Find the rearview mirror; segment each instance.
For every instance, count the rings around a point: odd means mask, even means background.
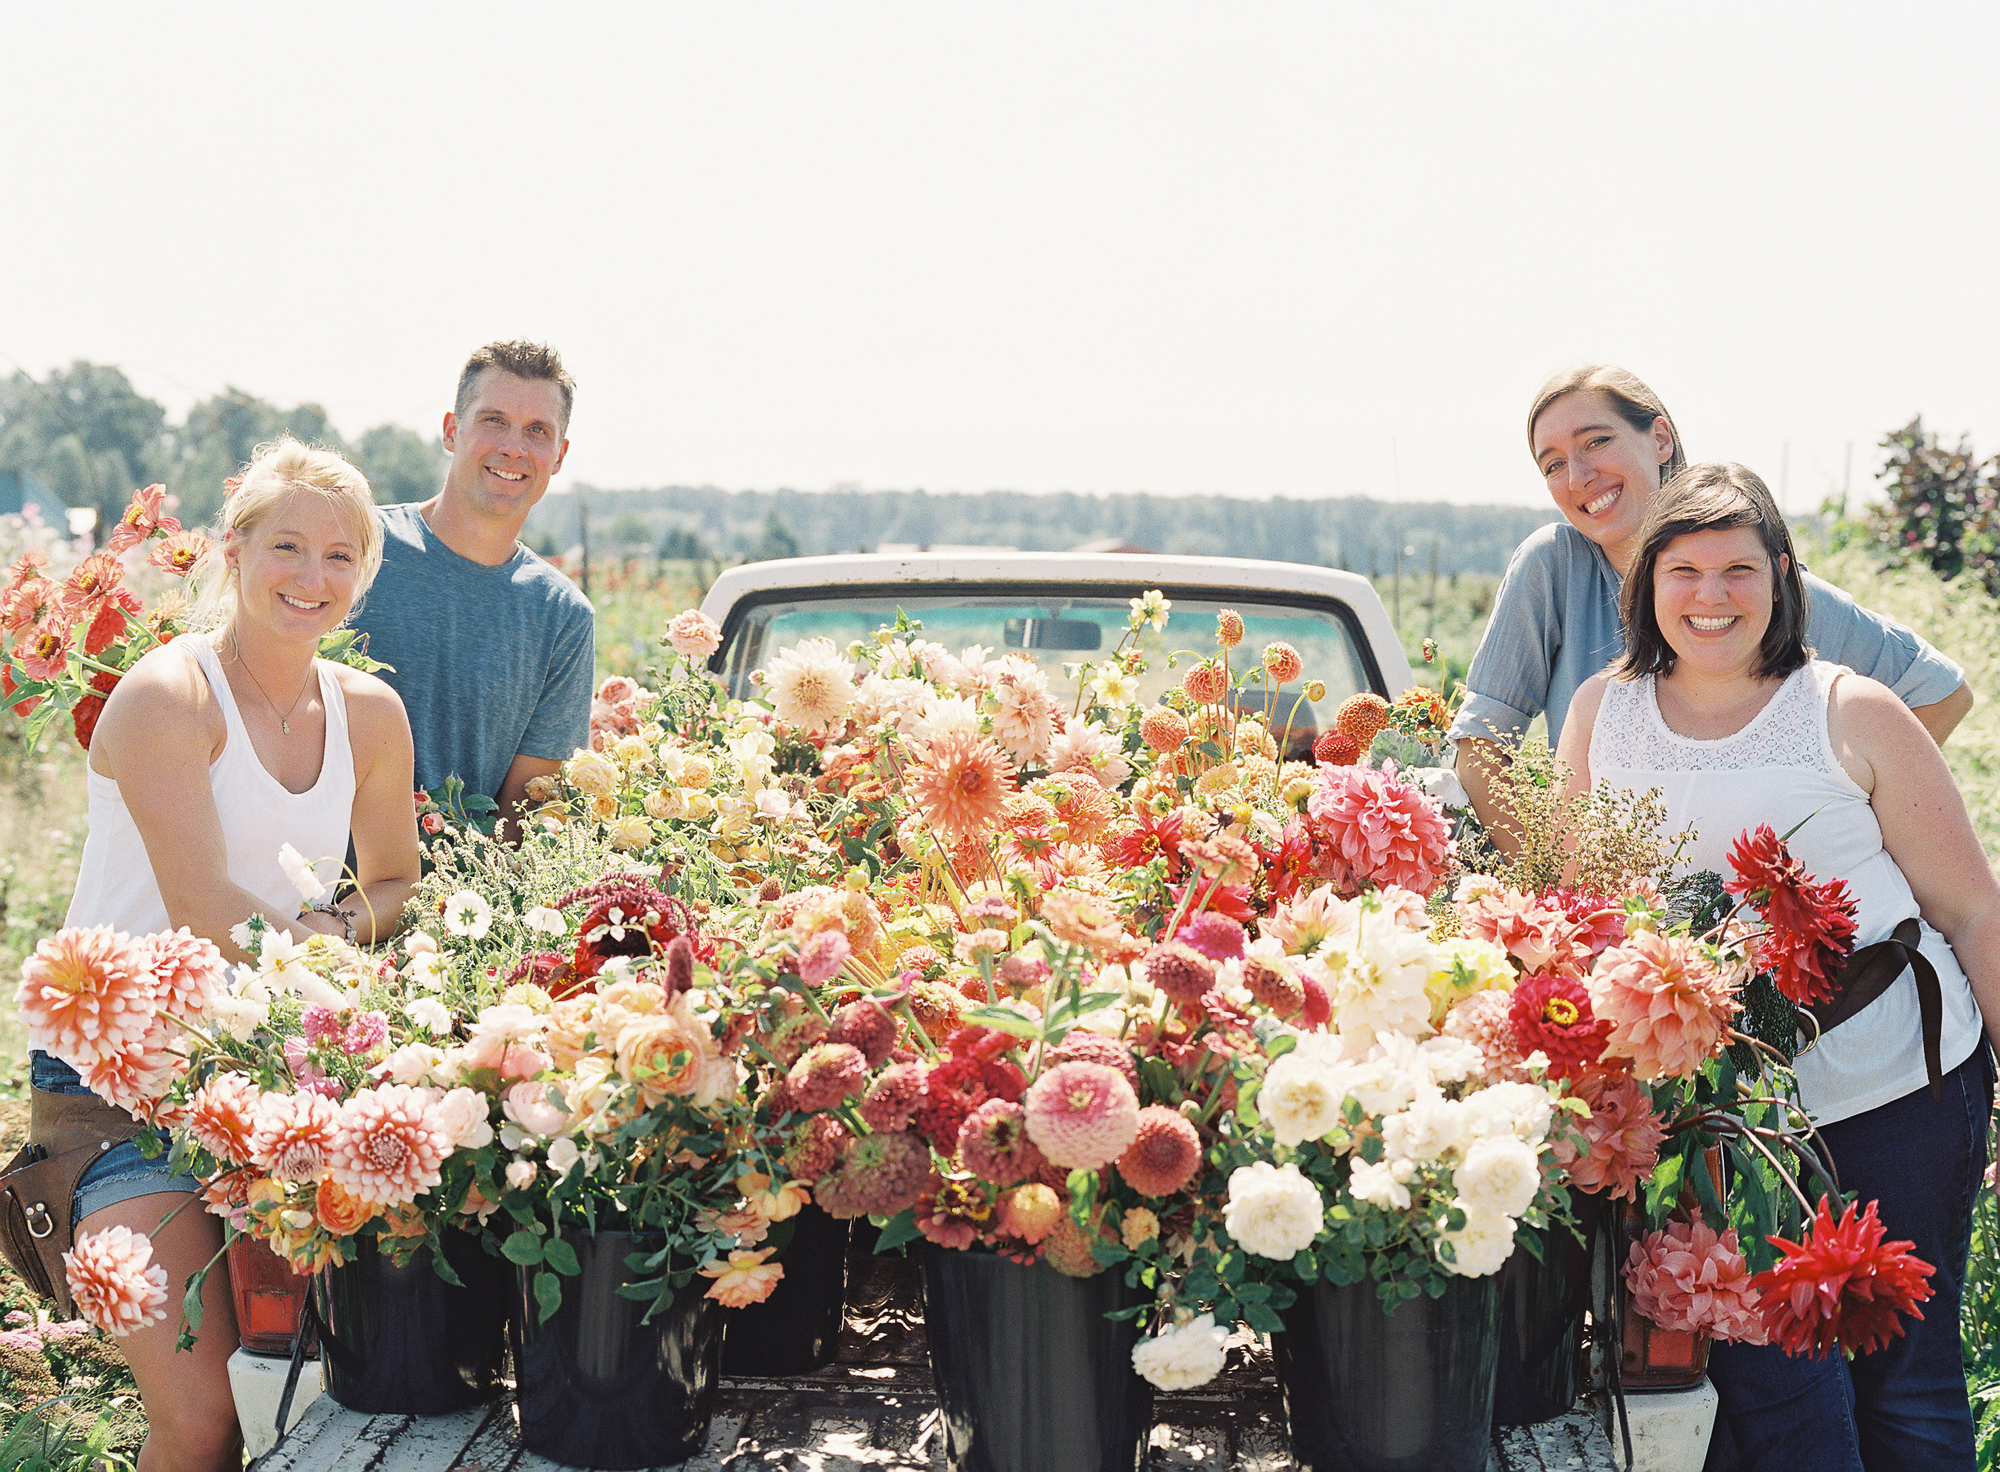
[[[1102,642],[1102,626],[1095,621],[1054,618],[1011,618],[1005,621],[1003,639],[1008,648],[1074,652],[1099,650]]]

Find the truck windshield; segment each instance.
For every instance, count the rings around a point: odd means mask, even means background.
[[[1032,658],[1067,707],[1075,697],[1075,679],[1065,667],[1086,661],[1101,665],[1126,636],[1131,595],[1031,591],[979,593],[907,585],[883,592],[842,588],[817,591],[787,590],[768,601],[751,601],[733,609],[722,648],[710,663],[733,696],[747,699],[756,692],[749,675],[782,650],[808,638],[826,637],[842,648],[894,622],[898,609],[923,628],[911,637],[935,641],[954,654],[978,644],[992,657],[1013,653]],[[1316,731],[1327,728],[1341,700],[1373,686],[1369,666],[1362,657],[1351,611],[1333,600],[1291,603],[1199,590],[1166,590],[1172,609],[1164,631],[1145,628],[1135,637],[1150,666],[1137,684],[1141,704],[1154,704],[1198,658],[1217,652],[1215,633],[1218,612],[1227,606],[1241,614],[1247,632],[1230,660],[1236,682],[1253,676],[1238,698],[1246,710],[1263,711],[1267,701],[1257,662],[1264,647],[1279,640],[1293,647],[1303,660],[1303,674],[1273,692],[1269,702],[1273,734],[1291,729],[1287,755],[1308,750]],[[1327,692],[1317,703],[1304,700],[1306,683],[1324,680]]]

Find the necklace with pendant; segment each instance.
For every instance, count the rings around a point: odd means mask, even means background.
[[[280,713],[258,678],[241,656],[240,646],[232,632],[232,647],[237,663],[251,679],[273,714],[279,717],[281,734],[290,736],[289,717],[296,709],[315,677],[317,671],[309,664],[306,681],[301,687],[298,694],[284,712]]]

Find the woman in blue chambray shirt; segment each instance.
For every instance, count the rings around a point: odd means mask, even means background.
[[[1648,503],[1661,484],[1687,464],[1679,435],[1661,399],[1632,374],[1618,367],[1592,365],[1559,372],[1537,392],[1528,419],[1528,439],[1537,465],[1564,520],[1536,530],[1517,549],[1497,592],[1492,614],[1466,678],[1467,694],[1450,732],[1458,740],[1456,768],[1482,823],[1504,850],[1512,846],[1489,792],[1489,774],[1537,714],[1546,713],[1550,746],[1555,746],[1576,688],[1626,652],[1618,601]],[[1940,744],[1973,704],[1960,667],[1904,626],[1858,606],[1845,592],[1809,574],[1807,641],[1820,659],[1848,667],[1891,688]]]

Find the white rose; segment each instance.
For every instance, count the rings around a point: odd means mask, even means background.
[[[425,1084],[431,1072],[444,1056],[437,1048],[421,1043],[409,1043],[389,1054],[378,1067],[378,1072],[392,1082],[400,1085],[413,1086]]]
[[[1182,1324],[1165,1328],[1152,1337],[1140,1341],[1131,1353],[1134,1370],[1156,1388],[1166,1391],[1187,1390],[1210,1382],[1225,1364],[1228,1331],[1215,1325],[1212,1313],[1203,1313]]]
[[[1384,1149],[1389,1156],[1421,1161],[1443,1160],[1452,1157],[1466,1137],[1466,1123],[1463,1104],[1429,1092],[1414,1099],[1407,1109],[1387,1117],[1382,1121],[1381,1130]]]
[[[1347,1095],[1346,1078],[1341,1070],[1323,1065],[1294,1051],[1278,1058],[1268,1068],[1258,1094],[1258,1108],[1279,1142],[1289,1147],[1323,1137],[1341,1122],[1341,1110]]]
[[[1508,1082],[1494,1085],[1473,1094],[1464,1101],[1470,1121],[1470,1133],[1474,1135],[1511,1134],[1531,1145],[1539,1144],[1546,1137],[1552,1117],[1552,1106],[1549,1094],[1542,1086],[1523,1082]]]
[[[1462,1200],[1486,1213],[1515,1217],[1528,1208],[1539,1190],[1540,1176],[1535,1147],[1509,1135],[1475,1140],[1453,1173],[1453,1182]]]
[[[1279,1168],[1264,1160],[1247,1167],[1240,1167],[1231,1174],[1225,1206],[1225,1226],[1230,1235],[1249,1252],[1276,1260],[1288,1260],[1312,1244],[1323,1224],[1325,1207],[1318,1188],[1291,1163]]]
[[[427,1112],[435,1128],[450,1138],[454,1149],[479,1149],[493,1142],[494,1134],[488,1121],[489,1101],[486,1095],[469,1088],[454,1088],[445,1093]]]
[[[554,1140],[548,1147],[546,1154],[549,1167],[560,1178],[566,1176],[582,1158],[582,1154],[574,1140],[566,1136]]]
[[[1453,1203],[1466,1213],[1465,1226],[1456,1231],[1447,1230],[1441,1235],[1437,1255],[1451,1273],[1467,1277],[1487,1276],[1498,1271],[1512,1251],[1516,1223],[1511,1217],[1482,1211],[1461,1198]],[[1443,1248],[1448,1242],[1454,1255],[1447,1261]]]
[[[532,1183],[538,1172],[538,1166],[534,1161],[517,1159],[509,1163],[505,1171],[505,1178],[509,1187],[516,1190],[523,1190]]]
[[[1461,1082],[1484,1073],[1485,1057],[1477,1044],[1460,1037],[1444,1035],[1425,1040],[1418,1050],[1433,1080],[1441,1085]]]
[[[1355,1199],[1388,1211],[1403,1211],[1409,1209],[1412,1198],[1407,1186],[1398,1179],[1390,1162],[1386,1161],[1370,1164],[1357,1160],[1352,1167],[1348,1189]]]

